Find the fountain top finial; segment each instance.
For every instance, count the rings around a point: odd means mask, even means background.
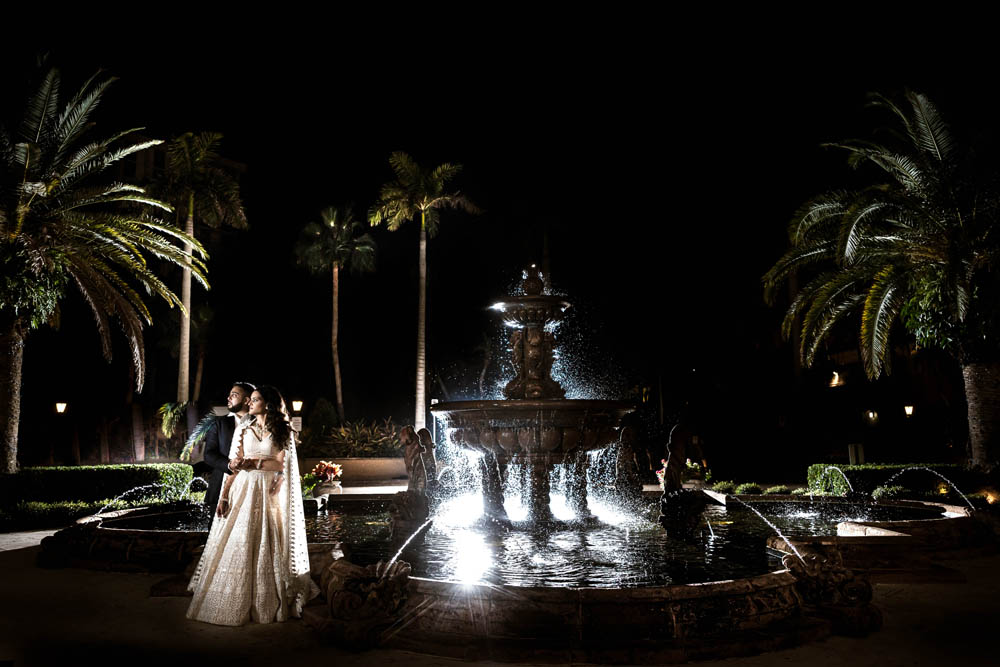
[[[527,296],[536,296],[541,294],[544,288],[544,283],[541,278],[541,273],[533,263],[529,268],[524,271],[524,279],[522,284],[522,288]]]

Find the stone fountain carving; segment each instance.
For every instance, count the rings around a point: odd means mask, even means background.
[[[364,567],[352,563],[343,557],[331,563],[321,574],[321,587],[327,601],[329,612],[328,617],[313,622],[348,646],[354,648],[369,648],[381,643],[382,633],[400,618],[407,603],[410,565],[403,561],[395,561],[387,564],[382,562]]]
[[[882,616],[880,610],[872,604],[873,590],[868,576],[845,567],[842,555],[835,545],[824,545],[818,542],[798,545],[801,558],[793,554],[787,554],[782,559],[782,563],[796,578],[796,591],[805,605],[818,615],[830,619],[835,633],[852,636],[863,636],[882,627]]]
[[[550,520],[549,474],[555,464],[571,464],[575,480],[585,480],[588,465],[587,452],[603,448],[617,440],[622,417],[634,409],[630,403],[621,401],[565,399],[565,389],[551,377],[556,339],[549,326],[561,320],[570,304],[557,296],[542,294],[543,284],[536,270],[529,270],[523,283],[523,295],[507,297],[490,307],[502,316],[505,324],[513,329],[510,339],[515,376],[502,390],[506,400],[454,401],[437,404],[430,409],[443,419],[452,441],[462,447],[483,454],[480,464],[483,481],[484,506],[488,515],[498,519],[506,519],[503,501],[501,469],[510,464],[528,466],[526,502],[530,517],[536,521]],[[570,484],[568,503],[582,519],[588,517],[586,483]]]

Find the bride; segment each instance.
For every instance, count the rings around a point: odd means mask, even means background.
[[[251,394],[249,414],[237,427],[230,451],[230,469],[235,472],[226,478],[204,552],[188,588],[194,595],[187,612],[187,618],[220,625],[238,626],[249,622],[268,623],[300,616],[304,604],[319,593],[309,574],[309,562],[294,437],[282,397],[275,387],[263,386]]]

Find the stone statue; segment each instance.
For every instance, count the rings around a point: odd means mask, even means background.
[[[430,432],[427,428],[423,428],[416,432],[421,446],[420,457],[424,472],[425,486],[426,490],[429,494],[433,494],[437,487],[438,477],[437,464],[435,452],[435,446]]]
[[[424,446],[413,426],[407,425],[401,429],[400,440],[403,450],[403,457],[408,477],[408,491],[422,493],[426,490],[427,483],[427,476],[422,457]]]

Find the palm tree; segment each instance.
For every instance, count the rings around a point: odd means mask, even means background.
[[[183,216],[185,233],[194,239],[196,220],[212,228],[226,226],[246,230],[247,222],[240,194],[238,181],[217,151],[223,135],[213,132],[189,133],[181,135],[170,141],[167,147],[167,159],[165,172],[154,184],[154,192],[174,206],[179,224]],[[181,299],[184,305],[181,315],[177,400],[180,404],[188,402],[190,393],[191,301],[191,271],[183,269]]]
[[[455,208],[471,213],[478,213],[478,208],[459,192],[446,192],[447,185],[462,169],[462,165],[445,163],[429,170],[423,169],[405,152],[393,152],[388,160],[397,179],[382,186],[378,202],[369,212],[369,223],[374,226],[385,223],[391,232],[399,229],[403,223],[420,218],[419,254],[419,288],[418,311],[415,429],[425,428],[426,402],[426,348],[425,344],[426,312],[427,239],[436,235],[439,223],[440,209]]]
[[[962,366],[968,409],[972,464],[992,469],[1000,457],[998,421],[1000,404],[1000,278],[995,268],[1000,252],[995,223],[999,203],[992,183],[984,183],[969,151],[960,150],[934,105],[922,94],[907,92],[904,106],[882,96],[873,96],[873,103],[890,111],[900,126],[891,136],[891,146],[862,140],[832,144],[847,151],[852,166],[874,165],[889,179],[856,191],[833,191],[809,201],[796,213],[788,229],[792,247],[763,278],[767,298],[773,302],[775,289],[794,272],[805,271],[812,277],[796,294],[783,321],[783,334],[787,337],[798,327],[801,334],[800,356],[806,365],[812,364],[819,346],[835,324],[859,313],[860,348],[866,372],[871,380],[890,370],[891,354],[890,336],[894,323],[901,320],[920,346],[937,346],[954,356]]]
[[[153,273],[149,258],[163,259],[185,268],[205,285],[204,249],[192,238],[155,216],[172,208],[150,197],[141,187],[117,182],[102,182],[96,177],[122,158],[162,142],[134,140],[136,129],[120,132],[103,139],[91,138],[91,117],[114,78],[95,73],[66,104],[60,105],[60,75],[55,68],[44,69],[40,83],[29,99],[19,127],[14,133],[0,127],[0,255],[4,278],[0,283],[0,429],[3,435],[2,473],[16,473],[23,349],[28,332],[58,317],[58,304],[66,295],[69,284],[75,285],[95,316],[105,358],[111,360],[110,318],[116,319],[129,342],[137,389],[141,390],[146,375],[142,330],[152,319],[138,288],[183,308],[180,299]]]
[[[339,316],[339,282],[341,269],[359,272],[374,270],[375,244],[369,233],[357,234],[362,226],[355,218],[351,207],[342,208],[328,207],[321,212],[322,223],[310,222],[303,229],[296,248],[297,262],[313,273],[320,274],[332,271],[332,330],[331,341],[338,416],[342,424],[345,420],[338,340]]]

